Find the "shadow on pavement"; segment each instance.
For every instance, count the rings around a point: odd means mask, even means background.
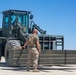
[[[73,72],[73,70],[76,70],[76,68],[39,68],[39,70],[45,72],[49,72],[51,70],[60,70],[64,71]],[[21,67],[23,68],[19,67],[11,67],[9,68],[4,68],[1,70],[9,70],[20,71],[24,71],[28,69]],[[32,70],[32,69],[33,68],[29,69]]]
[[[41,72],[50,72],[50,70],[61,70],[62,71],[73,72],[73,70],[76,70],[76,68],[74,68],[70,66],[71,67],[67,66],[60,66],[62,67],[58,66],[59,67],[55,66],[57,67],[53,66],[55,67],[42,66],[38,68]],[[5,64],[7,63],[0,63],[0,67],[3,67],[1,68],[0,69],[4,70],[8,70],[19,71],[26,71],[28,69],[25,67],[9,67]],[[34,69],[32,68],[31,66],[30,70]],[[4,68],[5,67],[7,68]]]

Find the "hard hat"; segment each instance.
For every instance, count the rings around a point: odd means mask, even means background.
[[[39,30],[35,29],[34,28],[33,33],[38,33],[38,31]]]

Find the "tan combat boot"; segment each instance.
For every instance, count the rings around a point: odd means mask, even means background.
[[[33,72],[39,72],[39,70],[37,69],[33,69]]]

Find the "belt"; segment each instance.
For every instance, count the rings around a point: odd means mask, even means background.
[[[36,48],[36,46],[29,46],[29,48]]]

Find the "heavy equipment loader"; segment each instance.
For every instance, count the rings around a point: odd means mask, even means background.
[[[49,35],[51,34],[47,35],[46,31],[45,31],[38,26],[33,20],[33,16],[31,12],[30,11],[16,10],[7,10],[0,13],[4,14],[3,15],[2,28],[0,28],[0,42],[1,44],[0,45],[2,45],[1,50],[2,48],[2,52],[0,53],[3,57],[4,56],[6,41],[7,43],[7,38],[9,37],[13,37],[21,41],[21,45],[22,43],[23,45],[26,40],[29,34],[31,34],[34,28],[38,30],[39,32],[38,33],[39,39],[41,46],[41,50],[56,50],[60,48],[60,50],[64,50],[64,37],[61,35]]]

